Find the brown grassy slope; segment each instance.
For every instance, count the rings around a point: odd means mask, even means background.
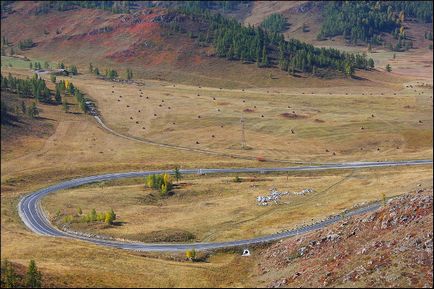
[[[45,138],[54,133],[55,127],[55,121],[49,118],[39,117],[33,119],[22,112],[21,107],[23,101],[28,109],[34,100],[26,98],[27,99],[19,98],[16,94],[1,90],[1,98],[12,111],[10,121],[1,125],[1,153],[7,158],[12,158],[17,151],[17,148],[30,152],[31,150],[36,148],[43,143]],[[41,110],[43,109],[39,106],[36,106]]]
[[[122,75],[127,67],[133,68],[135,78],[150,78],[214,86],[238,87],[259,86],[313,86],[338,85],[342,83],[370,85],[370,81],[362,81],[338,79],[336,84],[332,81],[318,81],[314,78],[306,77],[292,77],[276,68],[262,69],[235,61],[230,61],[212,56],[213,47],[199,47],[194,40],[183,34],[168,35],[168,31],[155,21],[168,12],[162,8],[145,9],[130,15],[120,14],[113,14],[107,11],[91,9],[77,9],[63,12],[53,11],[43,15],[34,16],[35,2],[19,2],[12,4],[14,12],[1,19],[1,34],[16,46],[20,40],[31,38],[37,45],[31,49],[17,52],[32,58],[46,59],[56,63],[62,61],[69,65],[76,64],[81,72],[87,71],[90,61],[103,72],[107,68],[117,68]],[[187,23],[187,27],[197,28],[197,24]],[[306,17],[302,12],[299,17]]]
[[[277,287],[337,287],[341,286],[358,287],[420,287],[425,286],[432,287],[433,258],[432,243],[433,229],[432,188],[421,190],[417,193],[410,193],[388,202],[387,206],[376,212],[341,222],[333,226],[299,238],[295,238],[280,242],[261,252],[258,281],[262,286]]]

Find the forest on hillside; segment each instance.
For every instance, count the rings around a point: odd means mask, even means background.
[[[248,26],[244,26],[234,19],[228,18],[220,14],[201,9],[197,6],[191,4],[178,8],[176,11],[185,15],[203,26],[198,30],[196,35],[198,42],[213,45],[217,56],[226,58],[229,60],[238,60],[244,63],[256,63],[258,67],[264,67],[277,66],[281,69],[291,74],[295,74],[297,72],[317,74],[320,69],[329,69],[339,71],[350,77],[354,74],[355,69],[372,69],[374,65],[373,59],[367,59],[366,55],[349,53],[330,48],[317,48],[312,45],[299,41],[295,39],[285,40],[283,34],[277,32],[269,31],[260,27]],[[165,23],[166,26],[174,31],[185,31],[182,26],[182,23],[174,18],[170,23]],[[191,36],[193,32],[188,32]]]
[[[340,35],[355,45],[360,41],[375,44],[382,44],[382,40],[381,33],[385,32],[390,33],[400,29],[403,34],[403,22],[410,17],[415,19],[420,22],[427,23],[432,23],[432,1],[330,1],[325,4],[323,8],[323,14],[324,20],[318,35],[318,39]]]

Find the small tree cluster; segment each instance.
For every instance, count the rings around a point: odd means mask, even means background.
[[[118,77],[118,74],[116,70],[110,69],[106,69],[105,72],[105,76],[110,79],[112,80]]]
[[[71,65],[69,68],[69,71],[73,74],[71,75],[76,75],[78,74],[78,70],[76,66],[75,65]]]
[[[146,181],[146,186],[154,189],[159,190],[161,195],[167,195],[168,191],[169,193],[173,187],[173,185],[170,176],[166,173],[159,175],[151,175],[147,176]]]
[[[110,211],[104,212],[98,212],[94,209],[92,209],[88,214],[81,216],[81,221],[89,223],[90,222],[104,222],[110,225],[113,224],[114,220],[116,220],[116,215],[113,209],[110,209]],[[82,210],[79,208],[80,211],[77,212],[79,212]],[[82,215],[82,213],[80,214],[78,215]]]
[[[25,39],[27,40],[20,41],[18,44],[19,49],[22,50],[32,48],[34,45],[34,41],[33,43],[32,39]]]
[[[29,64],[30,69],[31,69],[35,68],[33,69],[38,70],[42,69],[41,63],[39,62],[34,62],[34,63],[33,65],[31,61]]]

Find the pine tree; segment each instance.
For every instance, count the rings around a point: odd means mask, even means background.
[[[269,65],[269,63],[267,53],[266,47],[264,46],[262,50],[262,57],[261,66],[265,67]]]
[[[41,272],[38,271],[36,264],[34,260],[31,260],[29,264],[28,270],[26,274],[25,283],[26,287],[31,288],[41,288],[42,284],[42,278]]]
[[[371,58],[369,58],[368,63],[369,68],[372,69],[374,68],[374,60]]]
[[[345,75],[348,77],[352,77],[354,72],[354,68],[351,64],[347,62],[346,64],[345,62]]]
[[[23,114],[25,114],[27,109],[26,108],[25,102],[23,100],[21,103],[21,110]]]
[[[91,213],[90,214],[90,220],[93,222],[97,220],[97,214],[95,209],[92,209]]]
[[[391,66],[389,65],[391,64],[387,64],[386,66],[386,70],[387,72],[391,72],[392,70]]]
[[[177,182],[179,182],[179,180],[180,180],[182,176],[181,177],[181,173],[178,167],[175,167],[174,171],[174,175]]]
[[[55,102],[58,104],[60,104],[62,102],[60,90],[59,86],[56,86],[55,98]]]

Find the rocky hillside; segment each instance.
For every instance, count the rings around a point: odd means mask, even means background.
[[[385,207],[373,213],[343,221],[329,228],[298,238],[294,238],[279,242],[261,252],[259,268],[259,281],[263,286],[274,287],[335,287],[339,286],[364,287],[433,287],[433,192],[431,188],[419,190],[388,201]]]

